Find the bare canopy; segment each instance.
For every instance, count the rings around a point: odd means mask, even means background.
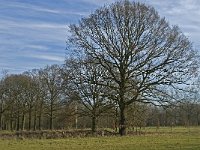
[[[80,20],[79,24],[70,25],[71,36],[69,38],[69,43],[71,44],[83,54],[92,58],[94,62],[99,64],[106,70],[107,74],[104,78],[103,85],[109,87],[111,91],[114,91],[110,97],[117,102],[120,110],[120,128],[119,133],[123,136],[126,132],[126,122],[124,110],[130,104],[136,101],[143,102],[152,102],[157,100],[154,94],[166,96],[162,90],[168,87],[176,87],[176,85],[186,83],[188,79],[196,69],[195,52],[192,48],[190,41],[183,34],[177,26],[170,26],[167,21],[159,16],[155,9],[142,3],[131,2],[125,0],[101,8],[97,10],[89,16]]]

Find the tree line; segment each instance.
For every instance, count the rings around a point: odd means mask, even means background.
[[[91,73],[93,73],[101,68],[93,68],[92,72],[88,72],[84,75],[77,72],[66,69],[66,65],[61,66],[57,65],[53,65],[37,70],[35,69],[31,71],[20,74],[14,74],[6,75],[1,79],[0,86],[0,130],[42,130],[65,129],[78,129],[91,128],[94,133],[97,128],[109,128],[118,131],[119,125],[119,107],[115,102],[108,98],[109,93],[110,91],[102,86],[94,85],[86,78],[98,78]],[[200,125],[200,102],[198,98],[198,92],[191,92],[192,96],[185,95],[178,100],[175,104],[168,104],[162,107],[146,103],[134,102],[125,110],[126,119],[126,126],[131,129],[152,126],[191,126]],[[72,66],[76,68],[78,66]],[[76,77],[80,75],[80,78]]]
[[[127,127],[131,126],[162,125],[181,125],[185,124],[190,125],[199,124],[199,103],[192,104],[191,98],[197,95],[195,90],[190,90],[198,72],[198,51],[192,48],[192,44],[177,26],[171,26],[165,19],[160,17],[154,8],[141,3],[124,0],[112,4],[98,9],[93,13],[87,17],[80,20],[78,24],[72,24],[69,28],[70,34],[67,39],[68,51],[69,55],[63,66],[54,65],[48,66],[43,69],[30,71],[20,75],[13,75],[5,76],[1,81],[1,127],[7,129],[13,130],[34,129],[53,129],[65,128],[67,124],[73,126],[75,121],[75,127],[90,127],[94,133],[97,127],[112,127],[119,131],[119,135],[125,135]],[[152,106],[163,106],[163,109],[159,108]],[[197,109],[190,109],[194,106]]]

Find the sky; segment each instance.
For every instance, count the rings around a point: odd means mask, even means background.
[[[67,53],[66,46],[66,39],[69,34],[69,30],[68,26],[71,24],[76,24],[81,18],[86,17],[100,7],[114,2],[118,0],[0,0],[0,77],[4,69],[11,73],[21,73],[33,69],[42,68],[47,65],[56,64],[63,64]],[[178,25],[183,33],[188,37],[193,44],[194,48],[196,49],[200,48],[200,0],[137,0],[137,2],[142,2],[152,6],[157,10],[161,17],[165,17],[168,22],[172,25]]]

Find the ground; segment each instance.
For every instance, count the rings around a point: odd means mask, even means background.
[[[142,130],[147,133],[146,134],[126,136],[122,137],[118,136],[100,137],[93,137],[77,138],[55,139],[0,139],[0,150],[135,150],[166,150],[172,149],[175,150],[200,150],[200,127],[192,127],[188,128],[180,127],[170,128],[164,127],[159,129],[155,128],[146,128]]]

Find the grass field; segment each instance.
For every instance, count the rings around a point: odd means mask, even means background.
[[[144,130],[148,133],[144,135],[127,136],[123,137],[118,136],[110,137],[94,137],[78,138],[56,139],[41,139],[43,140],[35,139],[22,139],[24,140],[16,139],[0,139],[0,150],[166,150],[170,149],[179,150],[200,150],[200,127],[193,127],[189,128],[179,127],[174,128],[159,128],[158,130],[155,128],[147,128]]]

